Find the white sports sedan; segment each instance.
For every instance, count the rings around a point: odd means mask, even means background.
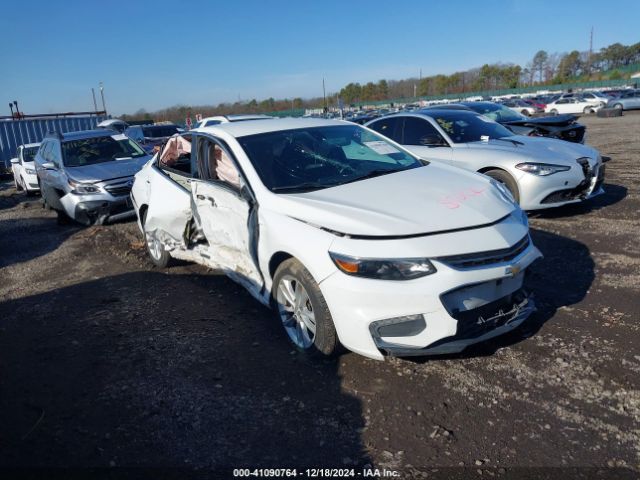
[[[422,161],[400,146],[363,127],[348,122],[314,119],[276,119],[268,121],[230,122],[174,136],[136,176],[131,195],[151,261],[163,269],[175,258],[197,262],[223,271],[265,305],[271,305],[289,338],[298,349],[311,353],[333,354],[340,343],[350,350],[375,359],[382,359],[385,353],[404,356],[457,352],[469,345],[511,331],[531,314],[535,306],[522,284],[526,268],[541,255],[531,242],[526,216],[500,184],[484,176],[440,164]]]
[[[30,196],[36,194],[40,190],[36,173],[34,161],[35,156],[41,143],[32,143],[18,146],[17,157],[11,160],[11,164],[15,188],[19,191],[23,191]]]
[[[547,104],[545,108],[545,113],[550,113],[555,115],[560,114],[588,114],[596,112],[603,106],[599,101],[595,103],[591,100],[587,100],[577,96],[561,98]]]
[[[436,161],[484,174],[503,184],[524,210],[538,210],[584,201],[604,192],[602,185],[604,181],[605,169],[601,155],[593,148],[579,144],[551,138],[514,135],[512,131],[487,117],[462,107],[444,109],[434,107],[413,112],[387,116],[370,122],[366,126],[401,144],[408,150],[424,159]]]

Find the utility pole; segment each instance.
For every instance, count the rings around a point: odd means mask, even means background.
[[[103,82],[99,82],[99,86],[101,95],[103,110],[105,113],[106,115],[106,107],[105,103],[104,94]]]
[[[9,102],[9,106],[11,111],[11,116],[13,119],[14,115],[13,106],[13,102]]]
[[[592,60],[593,48],[593,36],[594,28],[592,25],[590,33],[590,42],[588,58],[587,64],[588,68],[588,72],[590,75],[592,66],[591,64]]]
[[[95,89],[93,87],[91,88],[92,94],[94,107],[94,111],[98,112],[97,111],[97,106],[95,93]]]
[[[326,93],[325,86],[325,81],[324,76],[322,80],[323,94],[323,112],[326,113],[327,111]]]

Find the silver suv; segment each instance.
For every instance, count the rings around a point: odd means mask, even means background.
[[[99,224],[124,218],[135,214],[130,203],[129,195],[133,181],[133,177],[151,157],[134,141],[125,136],[109,130],[96,130],[48,134],[44,139],[35,157],[35,163],[37,178],[44,204],[57,211],[59,220],[63,221],[70,218],[85,225]]]

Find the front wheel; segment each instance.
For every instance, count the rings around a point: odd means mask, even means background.
[[[510,174],[502,170],[495,169],[484,172],[484,174],[503,184],[511,193],[517,203],[519,203],[519,192],[518,187],[516,182]]]
[[[522,115],[526,116],[530,116],[531,114],[528,110],[524,109],[521,112]]]
[[[172,258],[169,253],[164,247],[164,245],[158,237],[157,238],[156,232],[148,232],[145,225],[146,217],[146,210],[142,216],[141,221],[144,233],[144,237],[146,249],[152,263],[159,268],[166,268],[172,265]]]
[[[555,115],[559,115],[557,114],[559,113],[557,109],[552,109],[550,112],[551,114],[555,116]]]
[[[297,349],[306,353],[319,354],[330,356],[338,352],[339,346],[337,334],[327,305],[318,285],[305,267],[298,261],[292,258],[282,263],[277,269],[274,277],[272,297],[276,308],[277,314],[290,340]]]
[[[592,108],[590,107],[585,107],[583,111],[584,114],[588,114],[592,113]]]
[[[23,190],[22,186],[18,181],[16,177],[14,175],[14,185],[17,192],[18,190],[18,192]]]
[[[614,108],[618,110],[623,110],[623,108],[622,104],[618,103],[617,103],[613,105],[613,109]]]

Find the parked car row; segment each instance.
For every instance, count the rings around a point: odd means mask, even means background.
[[[229,118],[207,127],[208,118],[194,130],[163,135],[151,155],[132,138],[110,129],[47,135],[39,146],[24,146],[17,166],[28,162],[27,148],[37,148],[33,164],[44,205],[57,211],[61,221],[71,219],[86,225],[136,216],[151,262],[162,269],[178,258],[221,270],[247,289],[259,302],[272,307],[293,345],[304,352],[331,355],[341,346],[371,358],[382,359],[387,354],[406,356],[460,352],[469,345],[512,331],[536,310],[531,294],[522,287],[527,268],[542,255],[531,242],[525,210],[535,210],[588,200],[602,192],[606,160],[596,150],[580,143],[538,136],[536,125],[520,125],[509,107],[485,102],[473,102],[437,108],[417,109],[384,115],[369,121],[366,126],[338,120],[302,119]],[[527,134],[518,135],[504,125],[512,121]]]

